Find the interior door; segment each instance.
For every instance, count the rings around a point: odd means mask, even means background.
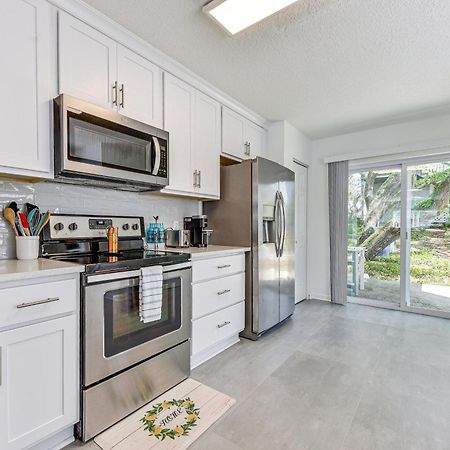
[[[276,208],[277,194],[279,185],[279,173],[277,169],[279,165],[264,159],[258,158],[254,164],[253,177],[253,185],[257,196],[257,200],[253,207],[254,220],[257,224],[257,236],[253,238],[257,251],[258,269],[253,281],[258,284],[254,289],[253,325],[255,333],[261,333],[280,322],[279,261],[277,253],[277,228],[280,224],[277,219]]]
[[[295,175],[295,248],[295,302],[297,303],[305,299],[307,294],[306,282],[307,278],[307,247],[306,242],[307,220],[307,183],[308,169],[300,164],[294,163]]]
[[[58,12],[59,23],[58,45],[59,53],[59,92],[71,95],[106,108],[111,108],[115,106],[115,97],[117,93],[113,88],[117,79],[117,45],[115,41],[80,21],[67,14]]]
[[[279,175],[279,191],[281,195],[282,221],[280,225],[282,229],[279,255],[280,287],[280,320],[284,320],[294,312],[295,302],[295,175],[291,170],[282,168]]]
[[[118,63],[118,100],[119,112],[129,117],[154,126],[160,128],[162,127],[162,70],[143,57],[124,47],[119,44],[117,53]]]
[[[220,105],[217,101],[196,90],[195,101],[194,138],[194,144],[192,150],[192,169],[199,171],[197,190],[199,194],[220,197],[220,146],[221,132]]]

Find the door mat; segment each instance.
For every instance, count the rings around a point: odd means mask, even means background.
[[[95,443],[104,450],[139,450],[156,449],[186,449],[235,403],[234,399],[190,378],[181,383],[102,433],[94,439]]]

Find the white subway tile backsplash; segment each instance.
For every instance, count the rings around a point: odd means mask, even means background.
[[[139,193],[64,184],[60,184],[52,182],[32,183],[0,178],[0,204],[1,210],[12,201],[16,201],[19,207],[25,202],[29,202],[38,205],[41,211],[46,211],[64,213],[110,215],[126,215],[143,216],[146,224],[154,221],[153,216],[158,215],[162,223],[167,227],[172,225],[173,221],[179,221],[181,225],[184,217],[198,213],[198,204],[196,200],[176,198],[155,193],[139,194]],[[0,259],[15,258],[15,243],[14,234],[10,226],[2,217],[0,221]]]

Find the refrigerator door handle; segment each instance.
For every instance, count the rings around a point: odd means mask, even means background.
[[[279,212],[279,193],[277,190],[275,200],[274,216],[275,224],[275,251],[277,259],[279,257],[280,241],[280,233]]]
[[[279,253],[281,258],[283,255],[284,247],[286,236],[286,215],[284,198],[281,192],[280,192],[279,196],[280,196],[281,209],[282,221],[282,231],[280,245],[280,249]]]

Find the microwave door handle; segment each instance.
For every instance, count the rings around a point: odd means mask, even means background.
[[[151,172],[152,162],[152,148],[153,142],[151,141],[146,145],[145,150],[145,168],[147,172]]]
[[[152,175],[157,175],[159,171],[160,165],[161,151],[159,141],[154,135],[152,138],[152,140],[155,146],[155,162],[154,167],[152,173]]]

